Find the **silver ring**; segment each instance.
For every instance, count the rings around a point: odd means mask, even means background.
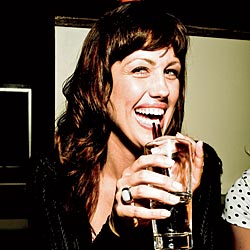
[[[124,187],[122,190],[121,197],[121,201],[122,199],[123,204],[131,204],[133,202],[133,198],[130,190],[130,187]]]

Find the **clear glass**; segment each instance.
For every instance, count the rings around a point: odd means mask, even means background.
[[[181,192],[169,192],[180,197],[180,201],[178,204],[174,205],[163,204],[157,201],[151,200],[150,205],[151,208],[164,208],[172,212],[169,218],[157,220],[152,220],[153,233],[154,239],[154,250],[166,250],[189,249],[193,248],[192,235],[192,181],[192,177],[191,173],[192,169],[192,149],[191,144],[189,141],[172,136],[163,136],[153,140],[145,145],[144,150],[145,154],[162,154],[170,159],[171,164],[165,168],[155,167],[151,167],[148,169],[158,173],[166,175],[173,179],[173,180],[181,183],[183,188]]]

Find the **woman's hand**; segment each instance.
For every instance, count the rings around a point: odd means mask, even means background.
[[[109,218],[109,224],[111,229],[115,234],[119,235],[124,232],[125,233],[130,230],[126,228],[136,227],[139,225],[145,225],[145,223],[149,222],[153,219],[163,219],[168,217],[172,214],[166,209],[150,209],[150,199],[157,200],[160,202],[168,204],[176,204],[180,201],[179,197],[167,192],[167,190],[174,191],[181,191],[182,187],[180,183],[174,181],[169,177],[146,169],[155,166],[165,168],[169,165],[169,161],[167,157],[163,155],[153,155],[141,155],[130,167],[126,168],[121,177],[117,182],[116,192],[114,204],[112,213]],[[131,201],[127,203],[122,199],[122,194],[124,191],[127,195],[127,197],[131,198]]]
[[[189,137],[185,136],[180,133],[177,133],[176,136],[178,138],[182,138],[187,140],[191,142],[192,146],[193,155],[192,157],[193,161],[192,176],[192,191],[194,191],[200,184],[200,182],[203,170],[204,162],[204,161],[203,142],[201,141],[196,142],[192,139]]]
[[[117,181],[117,190],[115,200],[116,213],[122,217],[134,217],[142,219],[160,219],[165,218],[170,216],[170,212],[165,209],[150,209],[149,202],[150,199],[156,200],[163,203],[170,204],[176,204],[180,201],[179,197],[167,192],[167,190],[172,191],[181,191],[183,186],[179,183],[174,181],[169,177],[155,172],[147,169],[151,167],[157,166],[163,168],[169,167],[171,163],[167,157],[163,155],[153,155],[142,155],[134,162],[132,166],[128,167],[123,173],[122,177]],[[132,198],[132,202],[128,204],[122,200],[122,193],[124,188],[128,189],[125,191],[128,195],[128,190]]]
[[[125,169],[121,177],[117,182],[117,189],[112,216],[120,219],[131,220],[135,218],[142,220],[163,219],[168,217],[172,214],[166,209],[151,209],[149,203],[150,200],[155,200],[165,204],[175,205],[180,201],[179,197],[172,194],[168,191],[182,191],[182,187],[181,183],[174,181],[166,175],[157,173],[148,169],[156,166],[162,168],[171,167],[172,162],[166,156],[158,154],[151,154],[149,155],[141,155],[132,165]],[[192,192],[199,186],[201,177],[203,170],[204,159],[203,144],[201,141],[196,142],[192,139],[179,133],[177,133],[176,137],[185,139],[191,142],[193,154],[192,157],[193,161],[192,178]],[[122,193],[125,192],[128,203],[124,202],[122,198]]]

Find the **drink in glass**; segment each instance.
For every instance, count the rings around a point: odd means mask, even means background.
[[[172,162],[171,166],[167,166],[166,168],[157,167],[157,166],[148,168],[148,169],[167,176],[182,184],[183,190],[180,192],[176,192],[168,191],[171,193],[180,197],[180,202],[175,205],[164,204],[158,201],[150,200],[150,208],[165,208],[171,212],[171,216],[165,219],[152,220],[154,243],[155,250],[164,250],[191,249],[193,244],[192,243],[192,192],[191,188],[192,152],[192,148],[190,142],[181,138],[177,138],[173,136],[163,136],[155,139],[145,145],[145,154],[162,154],[169,158],[170,162]]]

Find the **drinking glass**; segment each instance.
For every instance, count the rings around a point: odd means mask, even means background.
[[[182,184],[182,191],[176,192],[170,191],[168,192],[180,197],[180,202],[175,205],[164,204],[160,202],[153,200],[150,201],[150,208],[165,208],[171,212],[171,216],[165,219],[152,220],[152,224],[154,241],[154,250],[165,250],[190,249],[193,247],[192,236],[192,191],[191,187],[192,179],[191,173],[192,169],[192,150],[191,143],[184,139],[173,136],[161,136],[146,144],[144,148],[145,154],[162,154],[169,158],[170,164],[164,168],[155,166],[148,169],[167,176],[172,179]]]

